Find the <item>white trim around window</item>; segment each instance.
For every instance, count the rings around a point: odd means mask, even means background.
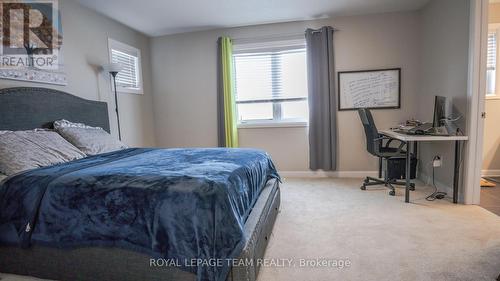
[[[500,24],[496,23],[492,24],[488,24],[488,34],[495,32],[496,36],[496,64],[495,71],[496,69],[495,78],[495,94],[486,94],[485,97],[488,100],[493,100],[500,99],[500,58],[500,52],[499,48],[500,38]]]
[[[306,127],[308,126],[308,122],[300,119],[296,120],[279,121],[269,120],[259,120],[254,122],[250,122],[238,123],[237,126],[238,129],[250,129],[267,128],[292,127]]]
[[[108,37],[109,63],[116,62],[121,64],[123,68],[123,71],[118,73],[117,78],[117,92],[122,93],[143,94],[142,68],[141,53],[139,49]],[[111,84],[111,88],[114,92],[113,82]]]
[[[280,40],[247,40],[243,44],[242,40],[236,40],[233,49],[233,59],[235,75],[235,94],[238,118],[238,128],[263,128],[286,127],[304,127],[308,126],[307,107],[307,77],[305,45],[305,38]]]

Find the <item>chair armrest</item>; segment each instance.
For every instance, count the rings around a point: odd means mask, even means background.
[[[400,140],[385,136],[380,136],[382,137],[376,138],[373,140],[375,142],[381,140],[388,140],[386,144],[385,143],[385,147],[388,147],[392,141],[398,141],[402,143],[402,144],[406,144],[406,143]]]
[[[392,141],[399,141],[401,146],[401,144],[406,144],[406,143],[400,140],[392,138],[389,138],[389,139],[385,145],[385,147],[389,147],[389,145],[390,145]]]
[[[392,138],[386,136],[383,136],[373,139],[374,142],[381,140],[387,139],[388,140],[392,140]]]
[[[402,141],[399,142],[401,142],[397,150],[397,152],[398,154],[402,152],[403,152],[403,148],[405,147],[407,143]]]
[[[389,147],[392,141],[399,141],[400,143],[397,150],[397,153],[399,153],[403,152],[403,148],[406,146],[406,142],[396,139],[384,136],[381,137],[375,140],[381,140],[386,139],[388,140],[384,147]]]

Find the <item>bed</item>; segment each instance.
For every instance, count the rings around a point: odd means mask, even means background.
[[[93,156],[63,164],[29,171],[0,181],[0,207],[4,208],[0,223],[0,272],[27,275],[58,280],[256,280],[260,265],[279,209],[280,200],[279,177],[263,152],[251,150],[209,149],[168,149],[134,148]],[[41,88],[11,88],[0,90],[0,130],[26,130],[50,126],[54,120],[66,119],[103,128],[109,132],[108,110],[106,103],[85,100],[60,91]],[[100,186],[108,188],[107,193],[102,196]],[[81,206],[87,206],[85,211],[80,212]],[[209,260],[218,264],[204,264]],[[85,228],[90,223],[94,228]]]

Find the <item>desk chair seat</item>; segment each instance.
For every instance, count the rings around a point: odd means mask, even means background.
[[[361,189],[365,191],[367,186],[382,185],[382,184],[390,189],[389,195],[394,196],[395,194],[395,190],[394,185],[399,185],[403,186],[407,183],[393,179],[389,179],[387,171],[386,170],[385,175],[382,179],[382,170],[383,160],[387,160],[393,158],[406,158],[406,143],[401,141],[383,136],[379,134],[370,111],[367,109],[359,109],[358,112],[365,131],[367,150],[369,153],[379,158],[379,178],[370,177],[366,177],[362,186]],[[390,145],[394,142],[399,142],[398,148]],[[410,189],[414,190],[415,185],[411,183]]]

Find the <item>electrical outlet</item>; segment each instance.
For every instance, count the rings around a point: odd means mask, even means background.
[[[442,160],[440,156],[438,155],[436,155],[433,160],[433,167],[441,167],[442,163]]]

